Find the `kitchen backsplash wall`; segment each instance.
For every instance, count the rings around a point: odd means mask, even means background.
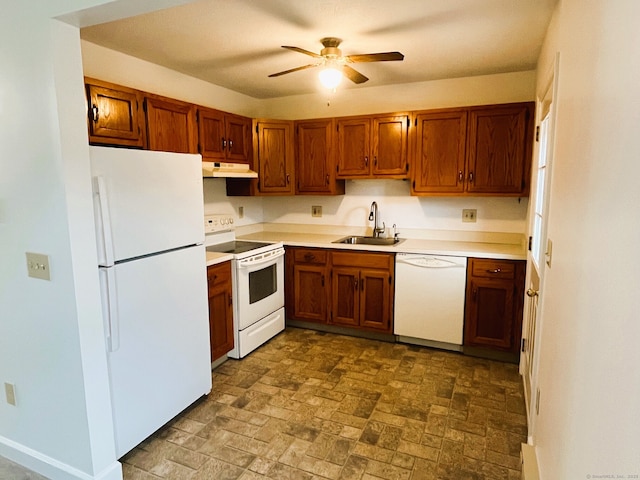
[[[405,229],[448,230],[512,233],[525,234],[528,199],[496,197],[412,197],[409,193],[409,182],[400,180],[354,180],[346,182],[346,194],[341,196],[246,197],[226,197],[225,179],[204,179],[205,213],[227,213],[235,215],[238,227],[262,222],[319,225],[342,225],[356,227],[369,227],[372,223],[368,219],[371,202],[377,201],[380,217],[389,228],[395,223],[401,233]],[[462,209],[477,209],[477,223],[462,223]],[[311,217],[311,206],[322,206],[322,217]],[[243,208],[243,218],[238,218],[239,207]]]

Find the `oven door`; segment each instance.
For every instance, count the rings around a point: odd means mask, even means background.
[[[236,260],[236,276],[237,282],[235,286],[237,315],[236,320],[239,330],[242,330],[284,306],[284,248],[278,248],[258,255]]]

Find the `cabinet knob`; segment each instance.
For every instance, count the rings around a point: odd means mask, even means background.
[[[305,254],[304,259],[307,261],[311,261],[315,259],[315,255],[311,254]]]
[[[377,156],[374,156],[374,166],[377,166]]]
[[[491,270],[492,269],[487,269],[486,272],[492,274],[496,274],[501,273],[501,269],[499,268],[498,268]]]
[[[328,173],[326,176],[326,184],[329,185],[330,181]]]
[[[233,142],[230,138],[228,141],[228,150],[231,151],[233,147]]]
[[[358,279],[355,279],[354,282],[354,290],[356,290],[357,292],[358,288]]]
[[[97,123],[99,119],[99,110],[97,106],[98,105],[93,104],[91,109],[92,115],[92,119],[94,123]]]
[[[463,180],[463,174],[462,170],[459,170],[458,179],[459,182],[461,183]]]
[[[222,150],[224,150],[226,148],[227,144],[227,142],[225,138],[223,136],[221,140],[222,142]]]
[[[365,162],[365,166],[368,166],[369,158],[370,157],[366,156],[364,158]]]
[[[473,172],[469,172],[469,182],[472,183],[473,183],[474,177]]]
[[[288,173],[286,176],[286,183],[289,184],[290,184],[290,176]]]

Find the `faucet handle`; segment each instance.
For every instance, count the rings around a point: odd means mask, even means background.
[[[393,227],[393,238],[396,240],[398,240],[399,231],[398,233],[396,225],[394,222],[392,229]]]

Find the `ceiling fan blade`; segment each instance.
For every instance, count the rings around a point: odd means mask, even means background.
[[[342,69],[344,74],[348,79],[357,84],[360,84],[368,81],[368,78],[357,71],[351,67],[347,65],[343,65]]]
[[[401,61],[404,59],[404,55],[399,52],[385,52],[381,53],[353,55],[346,56],[345,59],[349,62],[356,63],[367,62],[390,61]]]
[[[318,63],[314,64],[310,64],[303,66],[283,71],[269,75],[268,77],[276,77],[294,72],[310,68],[316,67],[320,65],[321,64]]]
[[[322,56],[318,54],[298,47],[292,46],[282,46],[282,48],[288,49],[294,51],[308,55],[317,58],[322,58]]]

